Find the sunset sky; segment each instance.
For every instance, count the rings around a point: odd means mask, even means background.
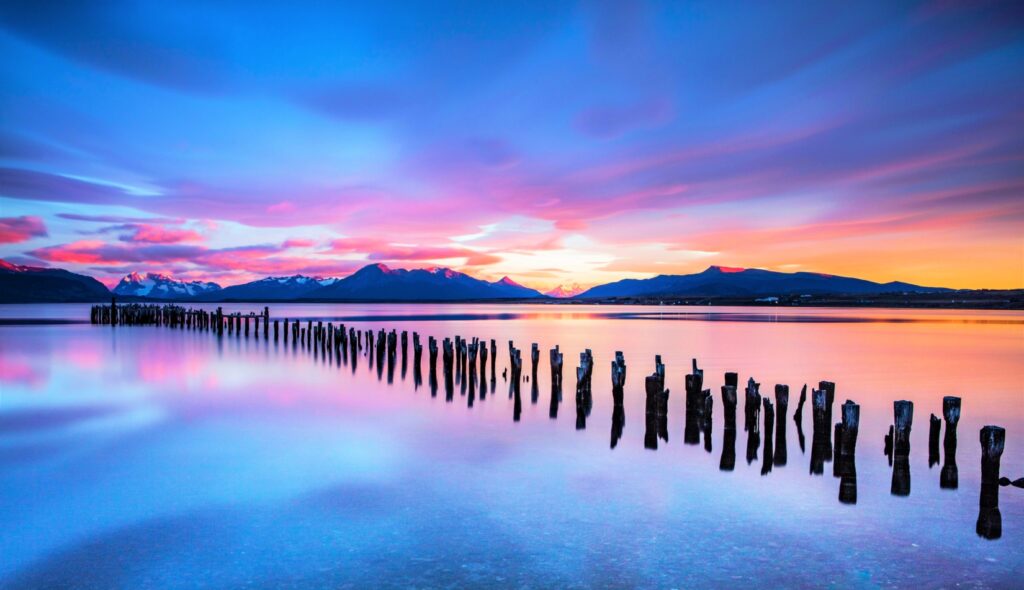
[[[849,3],[709,2],[371,2],[360,6],[328,1],[317,7],[224,2],[36,2],[0,3],[0,257],[13,263],[74,269],[111,284],[133,269],[233,284],[269,275],[344,275],[370,261],[406,268],[445,265],[491,280],[506,275],[537,288],[704,270],[709,264],[820,272],[951,287],[1024,288],[1024,2]]]

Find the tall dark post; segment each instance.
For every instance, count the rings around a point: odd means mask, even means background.
[[[911,491],[911,477],[909,464],[910,440],[913,418],[913,403],[905,400],[894,401],[894,419],[892,443],[893,472],[892,477],[891,494],[897,496],[909,496]]]
[[[840,477],[839,502],[846,504],[855,504],[857,500],[856,462],[855,457],[859,425],[860,409],[859,405],[847,399],[841,408],[842,421],[836,425],[836,453],[835,474]]]
[[[943,398],[943,414],[946,428],[943,443],[944,456],[942,469],[940,473],[940,489],[958,489],[958,469],[956,457],[957,449],[957,427],[960,416],[961,402],[960,397],[948,396]]]
[[[775,404],[777,415],[776,414],[774,461],[774,466],[785,466],[788,460],[788,453],[786,435],[786,416],[788,411],[789,391],[788,385],[778,383],[775,387]]]
[[[902,400],[894,402],[894,437],[893,441],[894,451],[894,456],[909,456],[910,450],[910,437],[913,420],[913,402]]]
[[[721,389],[721,394],[723,406],[724,418],[724,428],[727,430],[731,429],[736,430],[736,417],[737,395],[736,386],[728,385],[724,385]]]
[[[830,422],[831,410],[829,399],[829,390],[825,388],[813,389],[811,394],[813,427],[810,472],[817,475],[824,474],[824,462],[832,460],[832,426]]]
[[[772,402],[767,398],[763,398],[764,416],[764,442],[761,473],[762,477],[772,470],[774,462],[774,444],[773,440],[775,421],[775,414]]]
[[[626,376],[626,366],[623,353],[620,351],[616,351],[615,358],[611,363],[611,377],[613,400],[614,404],[619,405],[623,404],[624,391],[624,387]]]
[[[704,422],[704,412],[707,405],[707,400],[711,395],[710,390],[703,389],[703,370],[698,368],[697,361],[692,359],[692,372],[685,376],[685,409],[684,444],[699,444],[700,436]]]
[[[981,453],[981,488],[979,504],[979,512],[976,528],[977,534],[983,538],[992,540],[1001,538],[1001,514],[999,508],[999,493],[1000,463],[1005,444],[1005,431],[1002,427],[989,425],[982,428],[980,433]]]
[[[664,388],[664,367],[660,362],[660,355],[656,361],[656,371],[645,378],[646,406],[645,448],[656,450],[658,446],[658,438],[663,438],[667,441],[667,413],[668,401],[670,392]]]
[[[939,439],[941,428],[941,418],[931,413],[929,423],[929,469],[940,462]]]
[[[744,407],[745,415],[745,431],[758,430],[758,422],[761,404],[761,397],[759,393],[759,385],[751,376],[748,381],[745,391],[745,403]]]
[[[556,345],[554,348],[549,351],[549,356],[551,375],[551,380],[552,390],[554,391],[556,387],[560,391],[562,386],[563,364],[563,355],[559,350],[559,346]]]

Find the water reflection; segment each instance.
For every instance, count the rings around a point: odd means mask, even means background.
[[[493,462],[499,465],[511,454],[514,459],[519,445],[534,451],[529,446],[536,436],[556,436],[574,423],[588,429],[567,443],[568,438],[558,438],[556,443],[563,445],[582,446],[596,441],[600,448],[608,444],[617,458],[628,457],[632,462],[631,452],[642,453],[642,447],[653,449],[662,448],[658,454],[648,454],[648,462],[666,463],[696,472],[702,465],[714,469],[715,459],[702,460],[705,455],[697,448],[690,446],[699,444],[699,437],[703,436],[703,449],[711,450],[714,420],[708,387],[714,380],[694,363],[691,372],[685,378],[686,404],[674,410],[672,429],[683,436],[685,445],[669,446],[669,396],[662,357],[656,357],[654,373],[656,387],[649,389],[644,381],[646,398],[642,397],[639,389],[627,389],[625,355],[615,353],[612,361],[610,354],[598,355],[598,363],[611,368],[611,389],[598,385],[595,391],[585,366],[593,366],[593,355],[587,353],[582,357],[575,384],[575,415],[563,416],[561,424],[550,424],[542,419],[544,408],[531,409],[529,404],[523,409],[520,392],[523,382],[528,383],[531,402],[536,402],[543,389],[551,392],[548,415],[557,420],[561,391],[560,381],[561,363],[550,363],[554,353],[561,357],[560,348],[551,348],[549,352],[549,369],[538,366],[545,364],[536,360],[538,346],[529,345],[530,367],[527,375],[516,376],[510,359],[507,366],[503,349],[502,359],[488,352],[496,345],[485,346],[483,339],[456,337],[449,360],[437,360],[439,345],[431,336],[428,340],[427,378],[434,396],[439,385],[438,370],[442,371],[445,379],[445,398],[451,403],[456,383],[466,394],[466,407],[473,407],[472,420],[488,420],[490,416],[499,415],[504,428],[513,428],[508,424],[508,412],[513,413],[513,421],[518,422],[514,446],[508,436],[499,444],[489,441],[494,448],[481,445],[471,453],[480,453],[489,466]],[[379,331],[356,332],[350,327],[343,339],[329,322],[326,326],[326,341],[321,325],[305,322],[288,324],[285,334],[295,330],[301,345],[282,346],[283,362],[291,363],[304,357],[319,360],[328,359],[327,367],[350,363],[353,374],[362,354],[367,353],[367,362],[375,371],[362,370],[358,379],[371,382],[375,373],[380,380],[381,371],[388,371],[387,382],[406,380],[416,387],[421,383],[422,371],[418,348],[419,334],[413,331],[410,351],[407,332],[399,333],[396,354],[390,352],[393,330],[385,331],[383,346],[379,344],[381,336]],[[743,482],[731,490],[726,490],[721,481],[706,481],[707,477],[694,477],[678,488],[698,488],[709,497],[717,496],[720,504],[729,503],[734,496],[744,493],[738,489],[750,486],[750,474],[757,480],[757,472],[770,477],[780,490],[812,490],[801,488],[792,471],[778,468],[786,464],[786,432],[788,425],[788,395],[791,391],[784,385],[775,385],[772,400],[760,392],[760,384],[750,378],[744,390],[744,427],[748,445],[746,456],[752,467],[731,476],[734,482]],[[898,501],[886,498],[885,479],[890,474],[885,471],[885,461],[878,457],[873,445],[878,443],[879,420],[874,421],[870,434],[871,454],[857,465],[855,450],[857,420],[849,420],[844,406],[842,421],[838,424],[830,417],[831,407],[828,390],[836,388],[821,381],[814,393],[821,398],[820,409],[821,420],[815,418],[811,464],[818,464],[817,473],[823,472],[825,461],[834,460],[833,472],[838,478],[839,503],[856,504],[858,500],[858,467],[866,488],[860,491],[861,512],[881,495],[888,501]],[[930,421],[928,453],[930,466],[941,460],[940,488],[954,490],[960,485],[956,464],[956,423],[959,418],[958,404],[953,417],[943,400],[944,438],[940,430],[933,435],[934,428]],[[976,533],[983,538],[999,538],[1002,534],[1001,517],[1008,517],[1007,536],[1011,537],[1013,515],[1011,493],[1004,493],[1002,513],[999,508],[998,486],[983,482],[980,492]],[[735,471],[737,385],[738,377],[733,373],[725,376],[726,384],[721,387],[721,416],[723,431],[718,465],[721,471]],[[906,430],[906,456],[897,455],[897,433],[894,423],[889,452],[893,468],[890,494],[910,494],[909,423]],[[248,341],[245,336],[245,324],[238,330],[234,330],[221,358],[226,362],[233,361],[232,357],[258,349],[259,331],[251,327]],[[487,396],[486,366],[489,361],[494,391],[497,365],[502,363],[510,373],[508,380],[510,398],[509,407],[504,406],[505,396],[493,395],[484,403]],[[455,420],[463,420],[468,424],[466,408],[461,404],[447,412],[436,412],[442,419],[451,421],[437,427],[437,431],[458,437],[463,426]],[[631,473],[632,466],[619,463],[600,464],[604,457],[587,456],[580,464],[594,464],[594,471],[607,474],[610,464]],[[646,405],[644,429],[637,428],[625,429],[627,406],[632,416],[639,411],[641,402]],[[927,499],[932,501],[925,488],[931,488],[933,495],[938,493],[933,486],[921,486],[920,482],[913,503],[905,503],[900,507],[908,513]],[[761,367],[754,373],[770,384],[786,379],[782,369],[772,372]],[[805,402],[801,399],[794,415],[794,422],[803,451],[802,408]],[[400,407],[407,404],[430,403],[428,398],[420,395],[418,401],[387,396],[387,403]],[[935,528],[934,524],[900,521],[917,535]],[[974,468],[964,473],[965,493],[972,492],[978,473]],[[967,523],[957,527],[974,539],[969,522],[975,516],[972,503]],[[878,416],[878,399],[869,399],[865,405],[865,413],[870,419],[873,405]],[[923,469],[926,448],[921,444],[914,467]],[[984,411],[982,404],[971,401],[969,418]],[[941,458],[935,457],[933,442],[939,438],[943,439]],[[971,450],[965,448],[962,452],[964,462],[975,462]],[[835,488],[829,488],[827,504],[836,504]],[[574,356],[582,347],[573,342],[565,348]],[[684,371],[672,370],[677,383],[684,380]],[[848,390],[846,375],[838,375],[843,391]],[[701,365],[717,371],[716,366],[703,357]],[[611,420],[610,432],[597,425]],[[867,517],[850,510],[850,519]],[[975,424],[966,419],[965,427],[975,431]],[[713,500],[709,510],[721,510],[722,506],[714,506]],[[552,377],[548,383],[541,383],[550,372]],[[924,443],[924,432],[919,432],[919,442]],[[952,520],[948,515],[939,520],[944,523]],[[518,334],[515,338],[521,342],[528,341]],[[491,472],[501,475],[501,466]],[[808,478],[799,468],[800,478]],[[891,400],[890,396],[885,402],[888,409]],[[575,473],[574,478],[588,480]],[[817,506],[808,506],[808,510],[816,510]],[[452,464],[444,464],[445,469],[450,469]],[[444,447],[445,453],[451,453],[451,449]],[[400,361],[401,370],[397,371],[396,366]],[[401,437],[400,427],[395,436]],[[824,538],[828,533],[818,531]],[[817,376],[808,368],[808,374]],[[627,351],[635,349],[625,345]],[[640,381],[637,374],[633,382]],[[457,414],[463,418],[450,418]],[[316,369],[324,364],[316,363]],[[901,421],[894,416],[894,422]],[[208,350],[210,356],[216,355]],[[476,447],[470,444],[466,448]]]

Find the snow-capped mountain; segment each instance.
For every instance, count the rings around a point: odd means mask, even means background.
[[[544,293],[544,295],[555,298],[570,298],[585,291],[587,287],[584,287],[578,283],[574,283],[567,285],[560,285]]]
[[[269,277],[243,284],[230,286],[215,292],[199,296],[198,299],[206,301],[248,300],[288,300],[298,298],[314,290],[333,284],[340,279],[333,278],[313,277],[302,275],[294,275],[285,277]]]
[[[170,299],[191,298],[199,295],[208,294],[222,289],[217,283],[197,281],[187,282],[174,279],[168,275],[157,273],[151,273],[141,274],[134,272],[123,278],[113,290],[115,295],[146,297],[162,299]]]
[[[458,271],[443,267],[410,270],[390,268],[383,264],[371,264],[332,284],[310,292],[305,298],[327,300],[390,301],[442,301],[533,298],[542,297],[539,292],[516,283],[507,277],[495,282],[484,281]]]

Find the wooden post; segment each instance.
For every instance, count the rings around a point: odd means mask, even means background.
[[[934,414],[930,414],[929,429],[929,468],[939,463],[940,459],[939,448],[939,439],[942,420]]]
[[[981,456],[981,489],[979,505],[979,512],[976,528],[977,534],[983,538],[992,540],[1001,538],[1001,514],[999,508],[999,483],[1000,461],[1005,445],[1005,431],[1002,427],[989,425],[982,428],[980,432]]]
[[[955,454],[957,445],[957,427],[961,412],[961,398],[954,396],[947,396],[943,398],[943,415],[946,425],[946,429],[944,439],[944,449],[947,455],[951,453]]]
[[[736,386],[728,385],[722,385],[721,392],[724,416],[724,428],[727,430],[731,429],[736,430],[736,417],[737,395]]]
[[[759,393],[759,385],[751,376],[748,381],[745,391],[745,404],[744,408],[745,414],[745,430],[749,432],[752,431],[759,431],[758,426],[759,416],[761,404],[761,396]]]
[[[761,475],[763,476],[767,474],[772,470],[774,462],[774,436],[775,414],[772,401],[766,397],[762,399],[764,411],[764,443],[762,461]]]
[[[789,391],[788,385],[778,383],[775,387],[775,400],[776,420],[775,433],[774,466],[783,466],[787,464],[788,460],[788,453],[786,435],[787,424],[785,419],[788,411]]]
[[[559,350],[559,346],[556,345],[554,348],[549,351],[549,357],[551,373],[551,383],[553,391],[556,388],[561,390],[562,382],[563,355]]]
[[[697,361],[692,359],[692,373],[685,375],[685,411],[684,444],[699,444],[703,423],[703,416],[706,403],[706,399],[710,397],[710,390],[703,389],[703,370],[698,368]]]
[[[894,403],[894,431],[893,448],[894,456],[909,456],[910,450],[910,435],[912,427],[913,417],[913,405],[912,401],[900,400]]]

